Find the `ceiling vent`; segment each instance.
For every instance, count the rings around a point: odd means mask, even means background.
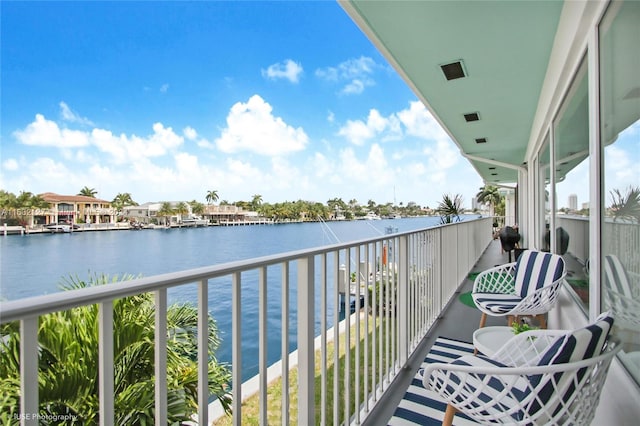
[[[466,73],[463,65],[462,60],[458,60],[458,61],[446,64],[440,65],[446,79],[448,80],[452,80],[460,78],[466,77]]]
[[[476,137],[475,142],[479,144],[488,142],[486,138],[477,138]]]
[[[479,114],[478,112],[474,112],[472,113],[464,114],[464,117],[467,123],[468,122],[479,121]]]

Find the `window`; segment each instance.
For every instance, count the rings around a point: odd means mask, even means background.
[[[584,57],[574,78],[570,88],[553,123],[553,135],[555,190],[554,232],[547,230],[545,234],[545,245],[553,245],[553,252],[563,256],[568,270],[567,281],[586,309],[589,302],[589,278],[586,266],[589,255],[589,117],[587,74],[587,61]]]
[[[603,189],[602,254],[601,301],[603,309],[613,310],[619,336],[623,341],[623,349],[620,353],[620,359],[636,382],[640,383],[640,369],[636,360],[640,359],[640,160],[640,50],[637,43],[640,38],[640,1],[612,2],[599,27],[600,99],[600,141],[604,163],[603,178]]]

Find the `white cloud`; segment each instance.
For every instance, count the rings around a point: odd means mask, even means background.
[[[286,154],[291,152],[303,150],[308,142],[308,137],[301,127],[295,128],[285,123],[283,119],[272,115],[272,107],[258,95],[254,95],[245,103],[239,102],[233,105],[227,117],[227,127],[223,129],[220,137],[214,141],[219,149],[226,153],[235,153],[243,151],[247,151],[269,156]]]
[[[65,129],[60,129],[57,123],[46,119],[42,114],[36,114],[35,121],[31,123],[23,130],[18,130],[13,133],[14,137],[22,144],[36,146],[47,146],[63,148],[74,148],[86,146],[90,143],[87,133],[81,131]]]
[[[189,126],[183,129],[183,134],[186,139],[190,140],[194,140],[197,138],[198,134],[196,130]]]
[[[348,120],[345,126],[344,126],[339,130],[338,134],[348,139],[352,144],[361,146],[368,140],[372,138],[375,134],[373,129],[369,128],[365,122],[358,120],[352,121]]]
[[[16,160],[12,158],[6,160],[2,163],[2,167],[6,170],[9,171],[13,171],[18,170],[19,166],[17,160]]]
[[[273,80],[282,79],[286,79],[293,83],[299,83],[299,78],[303,71],[302,66],[289,58],[281,63],[276,63],[269,66],[266,70],[264,69],[261,70],[263,77]]]
[[[52,182],[68,180],[72,180],[76,173],[65,165],[50,158],[38,158],[28,166],[31,175],[43,182]]]
[[[395,175],[386,158],[384,151],[379,145],[374,143],[370,148],[366,158],[363,160],[359,160],[352,148],[347,148],[341,151],[339,155],[340,161],[339,172],[350,184],[360,186],[362,190],[368,190],[380,184],[386,185],[395,180]]]
[[[384,117],[375,109],[371,109],[366,122],[359,120],[348,120],[343,127],[339,129],[338,134],[345,137],[352,143],[359,146],[372,139],[381,135],[381,140],[397,139],[402,133],[398,118],[393,114],[388,117]]]
[[[160,92],[163,93],[167,93],[168,90],[170,86],[168,86],[170,85],[166,83],[164,84],[160,87]]]
[[[333,123],[335,120],[335,114],[331,111],[329,111],[327,116],[327,120],[329,123]]]
[[[409,108],[401,110],[386,117],[382,116],[378,110],[370,109],[366,122],[359,120],[348,120],[346,125],[340,129],[339,134],[348,138],[355,144],[361,144],[364,140],[376,137],[383,141],[397,140],[402,137],[411,136],[426,140],[450,140],[449,136],[422,103],[418,101],[410,102]]]
[[[346,94],[360,94],[368,87],[375,85],[375,81],[372,77],[377,65],[373,59],[369,57],[362,56],[359,58],[350,59],[337,65],[336,67],[329,67],[317,69],[315,73],[317,77],[326,81],[344,84],[341,93]]]
[[[183,131],[184,138],[190,141],[195,141],[198,147],[208,149],[214,149],[215,145],[206,139],[199,136],[196,130],[189,126],[187,126]]]
[[[430,112],[426,109],[422,103],[418,101],[410,102],[410,107],[397,113],[397,116],[401,122],[405,127],[407,134],[425,139],[433,139],[437,140],[446,139],[450,139],[446,132],[442,128]]]
[[[344,121],[337,133],[354,144],[338,148],[335,140],[321,137],[308,153],[304,151],[311,143],[304,130],[293,126],[274,114],[272,106],[259,96],[255,95],[245,102],[238,102],[229,109],[226,123],[213,143],[203,138],[193,126],[184,126],[176,133],[171,127],[159,122],[153,124],[151,132],[142,135],[117,133],[112,129],[100,128],[84,131],[66,129],[38,114],[32,122],[13,134],[24,145],[58,147],[57,157],[36,159],[38,148],[30,150],[35,154],[3,160],[2,187],[13,192],[25,189],[35,192],[49,191],[71,193],[86,185],[97,188],[101,198],[110,199],[125,189],[139,202],[166,200],[202,200],[209,185],[215,185],[223,200],[249,200],[253,194],[261,194],[266,202],[302,199],[324,202],[333,197],[384,202],[391,201],[396,188],[399,201],[416,201],[422,204],[426,198],[438,197],[445,192],[463,192],[454,185],[473,182],[473,170],[460,172],[457,166],[461,159],[456,148],[431,115],[419,102],[409,103],[405,109],[385,115],[376,109],[370,109],[365,118]],[[384,144],[385,140],[403,138],[403,144]],[[340,119],[328,111],[327,122]]]
[[[82,117],[78,114],[70,109],[70,108],[66,103],[61,101],[59,104],[61,111],[61,115],[63,120],[69,122],[76,123],[88,126],[93,126],[94,124],[92,121],[85,117]]]
[[[100,151],[110,154],[115,162],[120,163],[134,162],[145,157],[157,157],[165,155],[181,146],[184,142],[184,138],[176,134],[171,127],[165,128],[162,123],[157,122],[153,126],[154,133],[146,138],[142,138],[135,135],[129,136],[122,134],[119,136],[112,135],[111,131],[100,129],[94,129],[91,134],[91,141]]]

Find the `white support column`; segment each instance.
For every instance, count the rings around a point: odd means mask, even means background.
[[[589,195],[590,199],[589,242],[590,271],[589,276],[589,320],[594,321],[601,311],[601,284],[602,270],[601,264],[602,256],[602,225],[604,221],[605,200],[603,196],[604,192],[604,156],[600,141],[600,91],[599,32],[597,27],[589,34],[588,45],[588,54],[587,58],[588,66],[589,144]]]
[[[298,425],[315,425],[314,360],[314,314],[315,310],[314,301],[314,259],[312,255],[298,259],[298,299],[297,303],[298,307],[298,416]]]
[[[38,370],[39,363],[38,350],[38,317],[31,317],[20,321],[20,410],[20,424],[23,426],[29,425],[38,426],[38,421],[37,415],[39,412],[39,393]]]
[[[204,279],[198,283],[198,380],[198,420],[200,425],[208,425],[208,400],[209,396],[208,383],[208,339],[209,335],[208,322],[209,317],[208,306],[208,280]]]
[[[162,289],[155,292],[155,339],[154,343],[155,347],[154,355],[155,383],[155,423],[159,425],[162,424],[167,424],[167,289]]]
[[[100,426],[109,426],[114,424],[114,354],[113,331],[113,301],[107,301],[99,304],[98,318],[99,322],[99,392],[100,414]]]
[[[529,238],[535,232],[533,227],[528,225],[532,222],[529,219],[530,210],[527,195],[530,189],[529,183],[528,170],[523,168],[518,173],[518,185],[516,189],[517,201],[516,222],[519,224],[520,232],[522,236],[521,247],[530,247]]]

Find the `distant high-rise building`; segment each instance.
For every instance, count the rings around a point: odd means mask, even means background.
[[[576,194],[571,194],[570,196],[569,194],[568,201],[569,209],[573,211],[576,211],[578,206],[578,199]]]

